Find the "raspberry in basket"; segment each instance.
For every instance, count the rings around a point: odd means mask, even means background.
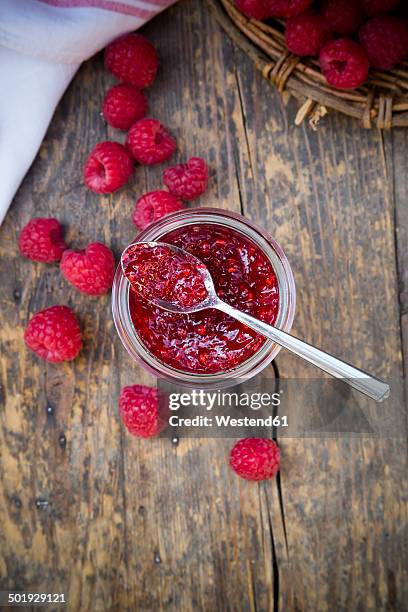
[[[332,36],[332,32],[324,17],[312,9],[298,16],[288,19],[285,32],[285,39],[286,45],[290,51],[300,56],[310,56],[317,55],[323,46]]]
[[[184,207],[183,203],[174,195],[164,190],[157,190],[145,194],[137,200],[133,214],[133,221],[135,225],[141,229],[144,229],[155,221],[170,213],[183,209]]]
[[[132,173],[134,163],[132,157],[127,149],[122,144],[115,142],[107,141],[98,144],[91,152],[86,161],[84,171],[84,184],[91,190],[97,193],[102,194],[112,193],[124,185],[129,179]]]
[[[379,14],[388,13],[396,9],[400,4],[400,0],[362,0],[362,4],[365,12],[367,16],[373,16]]]
[[[69,307],[57,305],[47,308],[36,313],[30,320],[25,330],[24,339],[27,347],[44,360],[55,363],[72,360],[77,356],[82,346],[82,337],[78,321],[74,313]]]
[[[235,472],[244,479],[256,481],[273,478],[279,470],[280,462],[280,452],[279,448],[275,442],[269,439],[259,438],[247,438],[238,441],[233,447],[230,453],[230,465]]]
[[[56,218],[34,218],[27,223],[22,230],[19,237],[19,248],[21,255],[35,261],[46,263],[56,262],[60,260],[65,249],[67,248],[62,236],[62,227]]]
[[[111,88],[106,94],[104,99],[102,112],[105,119],[110,125],[116,128],[124,130],[129,129],[134,122],[145,116],[147,109],[147,100],[145,95],[140,89],[128,84],[121,84]]]
[[[378,16],[372,18],[362,26],[359,33],[360,41],[367,53],[372,68],[382,70],[387,70],[392,68],[408,56],[408,21],[394,16]]]
[[[269,11],[269,15],[282,18],[286,18],[293,17],[299,15],[307,10],[312,4],[313,0],[266,0],[266,4]]]
[[[235,4],[238,9],[248,17],[259,20],[264,20],[270,16],[270,12],[267,6],[267,0],[235,0]]]
[[[159,121],[151,118],[145,118],[138,121],[130,128],[126,142],[127,146],[136,160],[141,164],[150,165],[160,163],[168,159],[178,147],[175,139]]]
[[[319,60],[322,71],[328,83],[334,87],[344,89],[352,89],[358,87],[364,83],[368,75],[369,65],[367,54],[359,44],[348,38],[344,38],[330,41],[323,47],[320,53]]]
[[[105,67],[117,77],[121,81],[136,86],[134,87],[143,88],[151,85],[155,78],[158,67],[158,58],[156,49],[145,37],[139,34],[128,34],[117,39],[108,45],[105,50]]]
[[[355,0],[324,0],[321,6],[321,12],[322,14],[333,31],[341,35],[346,36],[355,33],[358,29],[364,17],[363,10],[361,4]]]

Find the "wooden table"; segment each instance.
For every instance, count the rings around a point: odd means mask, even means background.
[[[117,417],[117,399],[122,385],[155,382],[128,358],[113,328],[109,297],[89,298],[68,287],[54,265],[35,264],[18,256],[16,236],[30,217],[56,215],[68,228],[68,241],[79,247],[94,239],[111,244],[117,254],[134,237],[130,216],[137,195],[160,186],[162,167],[138,168],[131,186],[112,196],[101,197],[87,191],[81,182],[84,157],[96,142],[119,136],[99,117],[103,94],[113,82],[99,55],[82,67],[59,106],[37,158],[18,193],[0,233],[2,268],[1,390],[0,587],[66,593],[70,610],[264,610],[351,611],[407,609],[406,439],[281,439],[282,467],[280,479],[253,485],[234,476],[226,459],[232,440],[180,440],[178,447],[168,439],[141,441],[126,434]],[[173,129],[179,142],[178,160],[194,154],[205,155],[211,166],[210,188],[200,203],[241,212],[270,231],[285,248],[294,270],[299,299],[293,332],[384,377],[402,375],[408,334],[408,176],[407,169],[408,131],[363,131],[356,122],[333,113],[321,121],[318,131],[294,126],[296,103],[284,104],[242,53],[231,44],[202,3],[186,0],[150,23],[144,32],[158,45],[162,60],[161,72],[149,96],[151,113]],[[34,311],[56,303],[68,303],[78,312],[85,334],[85,348],[76,362],[57,365],[43,363],[24,348],[23,329]],[[311,376],[312,369],[283,351],[276,360],[282,377]]]

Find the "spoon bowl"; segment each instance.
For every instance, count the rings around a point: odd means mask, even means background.
[[[142,248],[154,250],[159,249],[166,251],[169,256],[173,255],[179,261],[186,261],[194,267],[201,278],[206,291],[206,297],[187,306],[181,304],[176,300],[164,299],[157,295],[149,296],[148,301],[157,306],[170,312],[182,314],[187,314],[200,311],[207,308],[214,307],[216,303],[220,300],[217,295],[211,275],[207,267],[196,257],[180,248],[170,244],[158,242],[137,242],[130,245],[124,250],[121,256],[121,265],[123,273],[132,285],[132,274],[135,261]],[[143,281],[143,277],[139,280]]]

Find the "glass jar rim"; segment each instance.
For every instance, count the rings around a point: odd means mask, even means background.
[[[165,379],[183,386],[203,388],[212,387],[225,387],[255,376],[275,358],[281,347],[268,339],[250,358],[235,368],[226,372],[210,374],[198,374],[176,369],[163,363],[146,348],[138,337],[131,318],[129,307],[129,281],[124,277],[120,264],[116,271],[112,289],[112,310],[115,326],[122,343],[132,358],[157,377]],[[181,227],[201,223],[222,225],[239,232],[258,246],[271,262],[277,277],[280,296],[279,309],[275,325],[284,331],[290,332],[294,317],[296,301],[296,290],[291,268],[282,247],[266,232],[242,215],[219,208],[198,208],[194,209],[185,209],[169,214],[150,225],[137,236],[137,241],[158,241],[163,235]]]

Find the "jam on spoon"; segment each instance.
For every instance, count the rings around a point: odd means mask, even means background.
[[[122,269],[134,289],[145,299],[159,306],[166,308],[173,306],[176,312],[192,309],[207,300],[209,294],[206,284],[206,266],[195,257],[179,248],[162,243],[152,242],[150,243],[136,243],[128,247],[122,256]]]

